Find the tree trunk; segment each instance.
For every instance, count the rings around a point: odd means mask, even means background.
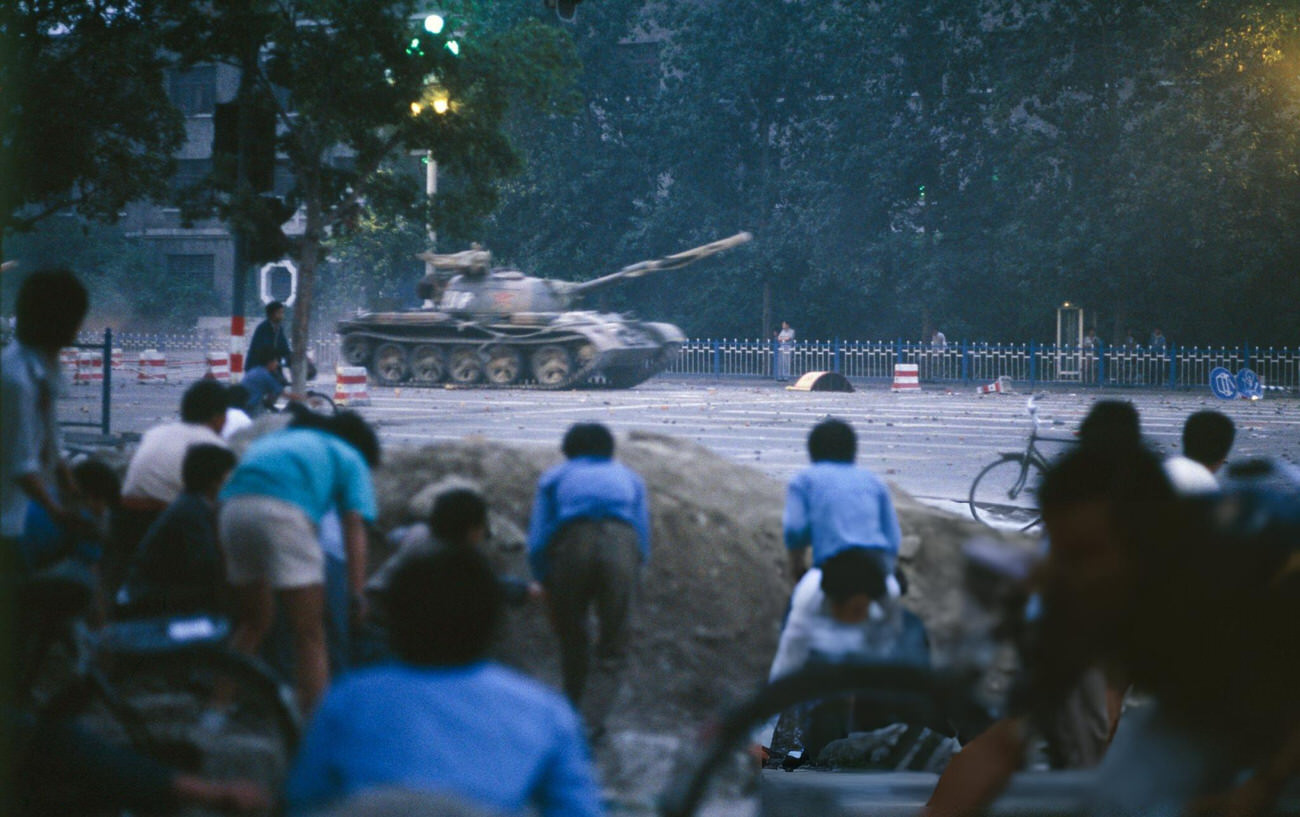
[[[323,218],[319,178],[313,174],[304,174],[303,181],[306,212],[306,224],[298,255],[298,284],[294,308],[291,342],[292,346],[292,391],[298,394],[304,394],[306,390],[307,371],[305,363],[310,334],[310,318],[313,300],[315,270],[320,257]]]
[[[762,299],[761,332],[761,337],[765,339],[771,338],[773,333],[772,296],[772,289],[770,279],[765,278],[763,282]]]

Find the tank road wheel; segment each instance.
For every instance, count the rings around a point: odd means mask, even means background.
[[[351,334],[343,338],[341,351],[344,359],[349,366],[365,366],[369,362],[372,349],[371,342],[363,336],[356,334]]]
[[[448,368],[444,351],[441,347],[427,344],[415,347],[411,355],[411,367],[414,381],[424,383],[438,383],[446,377]]]
[[[540,385],[555,386],[564,383],[570,376],[573,370],[572,360],[568,350],[558,345],[548,345],[542,347],[533,353],[531,360],[533,374]]]
[[[575,358],[576,364],[579,370],[585,370],[593,364],[599,353],[595,345],[591,343],[584,343],[576,349]]]
[[[483,365],[476,348],[469,346],[457,346],[450,351],[448,374],[451,381],[458,384],[466,385],[478,382],[483,374]]]
[[[389,386],[398,384],[409,378],[410,372],[407,350],[398,344],[392,343],[386,343],[381,345],[376,349],[373,364],[373,370],[377,380],[382,385]]]
[[[496,345],[489,348],[485,372],[487,380],[494,385],[507,385],[515,382],[519,379],[523,368],[521,355],[514,347],[503,345]]]

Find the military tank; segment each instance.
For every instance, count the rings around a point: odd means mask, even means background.
[[[586,385],[620,388],[632,387],[668,367],[685,339],[679,328],[669,323],[640,321],[621,314],[570,309],[575,300],[586,293],[632,278],[681,267],[751,240],[750,233],[739,234],[663,258],[638,262],[591,281],[573,282],[529,276],[515,269],[493,268],[490,252],[479,248],[452,254],[420,253],[431,269],[416,287],[425,307],[406,311],[365,313],[338,323],[342,357],[348,365],[364,366],[374,381],[382,385],[523,387],[557,389]]]

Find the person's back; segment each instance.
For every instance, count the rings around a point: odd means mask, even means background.
[[[857,442],[852,428],[841,420],[831,419],[818,424],[809,435],[808,446],[812,465],[794,476],[788,485],[783,523],[785,545],[791,553],[791,573],[797,581],[803,574],[802,552],[810,548],[812,565],[819,566],[828,558],[847,548],[860,547],[878,551],[886,560],[887,572],[891,574],[895,567],[901,532],[888,489],[878,477],[854,464]]]
[[[236,463],[234,454],[223,447],[205,444],[191,447],[187,452],[184,467],[185,490],[148,529],[128,569],[128,576],[119,601],[134,615],[174,614],[203,610],[214,611],[220,608],[225,574],[222,553],[217,541],[216,494]]]
[[[449,794],[501,812],[517,813],[531,806],[547,816],[600,814],[599,798],[577,716],[561,696],[531,679],[484,658],[502,614],[501,594],[486,558],[471,548],[452,547],[417,554],[400,564],[385,594],[393,646],[401,661],[354,672],[331,688],[311,724],[289,782],[288,797],[294,810],[307,811],[368,790],[395,787]]]
[[[146,431],[128,466],[122,489],[125,500],[141,508],[151,503],[156,511],[160,511],[177,498],[183,490],[183,462],[189,446],[201,444],[226,445],[220,435],[225,423],[227,396],[226,387],[216,381],[202,380],[190,386],[183,397],[181,405],[181,421],[156,426]]]

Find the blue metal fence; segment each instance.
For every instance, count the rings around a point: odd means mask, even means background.
[[[962,342],[935,349],[928,344],[904,341],[871,341],[811,340],[795,342],[789,352],[792,378],[809,371],[833,371],[855,379],[891,379],[896,363],[916,363],[922,382],[987,383],[1002,377],[1029,384],[1076,384],[1082,386],[1119,386],[1185,388],[1207,385],[1213,368],[1253,368],[1264,385],[1300,389],[1300,348],[1169,346],[1162,350],[1143,347],[1059,347],[1053,344],[1025,343],[998,344]],[[668,372],[680,375],[772,377],[779,349],[775,342],[750,339],[695,339],[687,342]]]

